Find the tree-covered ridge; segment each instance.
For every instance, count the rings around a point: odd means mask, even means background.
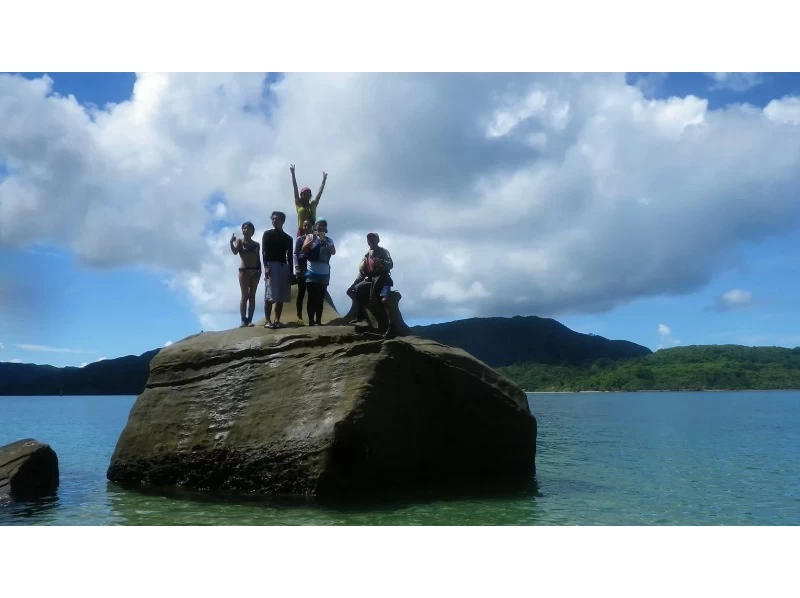
[[[590,390],[625,391],[648,390],[737,390],[800,389],[800,347],[790,349],[775,347],[747,347],[736,345],[705,345],[664,349],[643,357],[621,360],[600,359],[579,364],[550,365],[539,363],[517,364],[497,369],[528,391],[567,391]]]
[[[556,320],[534,316],[516,316],[511,318],[473,318],[410,328],[413,334],[453,347],[461,348],[492,367],[497,368],[518,363],[576,364],[601,358],[618,359],[638,357],[650,354],[650,349],[625,340],[610,340],[600,336],[573,331]]]

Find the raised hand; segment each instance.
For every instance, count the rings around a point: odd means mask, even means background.
[[[290,172],[293,174],[295,174],[295,164],[291,164],[290,167]]]
[[[234,232],[230,240],[231,243],[234,243],[236,240],[236,236]]]
[[[323,171],[322,173],[323,175],[323,179],[327,179],[328,174],[327,173]]]

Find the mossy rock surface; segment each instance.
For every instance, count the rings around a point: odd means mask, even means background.
[[[165,348],[152,360],[148,384],[134,405],[111,460],[107,475],[110,480],[128,488],[181,487],[194,490],[314,496],[333,495],[389,487],[407,488],[458,479],[483,484],[492,479],[532,478],[535,472],[536,421],[519,386],[463,351],[413,336],[386,340],[377,334],[357,333],[351,325],[273,329],[257,327],[199,334]]]

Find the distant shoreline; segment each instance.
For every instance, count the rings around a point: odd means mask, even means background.
[[[652,390],[591,390],[569,391],[523,391],[527,394],[598,394],[621,393],[677,393],[700,392],[714,393],[727,392],[799,392],[800,388],[781,388],[779,389],[687,389],[665,390],[656,389]]]
[[[688,389],[666,390],[655,389],[651,390],[591,390],[569,391],[532,391],[522,390],[526,395],[547,394],[592,394],[637,393],[696,393],[700,392],[707,393],[736,392],[736,393],[755,392],[800,392],[800,388],[781,389]],[[138,397],[140,393],[114,393],[100,394],[96,393],[84,394],[66,394],[60,395],[47,393],[45,394],[8,394],[0,393],[0,398],[5,397],[50,397],[55,398],[78,397],[108,397],[117,396]]]

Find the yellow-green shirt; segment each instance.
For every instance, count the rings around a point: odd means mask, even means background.
[[[316,200],[311,200],[308,205],[296,204],[296,208],[298,221],[297,227],[298,231],[302,229],[303,222],[307,220],[314,224],[316,220],[316,212],[318,201]]]

